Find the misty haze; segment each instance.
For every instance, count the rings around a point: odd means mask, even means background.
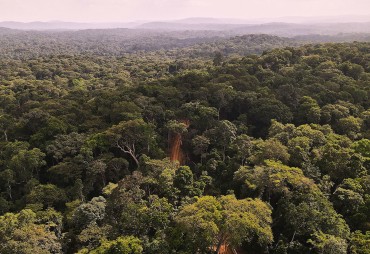
[[[55,0],[0,0],[0,254],[326,254],[370,254],[370,0]]]

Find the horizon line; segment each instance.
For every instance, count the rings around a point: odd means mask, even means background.
[[[315,19],[331,19],[347,17],[348,18],[366,18],[369,20],[359,21],[352,21],[334,22],[341,23],[345,23],[352,22],[359,23],[366,22],[370,22],[370,14],[364,15],[349,14],[347,15],[339,15],[301,16],[285,16],[271,17],[249,18],[251,19],[245,18],[219,17],[205,16],[191,16],[174,19],[149,19],[145,20],[139,19],[126,20],[106,21],[81,21],[61,19],[51,20],[34,20],[30,21],[10,20],[0,20],[1,23],[6,22],[23,23],[27,24],[28,23],[69,23],[92,24],[96,24],[119,23],[136,23],[159,22],[169,22],[184,21],[194,19],[212,19],[221,21],[224,20],[244,22],[249,22],[254,21],[254,22],[266,20],[271,20],[267,22],[269,23],[277,21],[271,21],[273,20],[292,19],[310,19],[311,21]],[[279,22],[284,22],[283,20]]]

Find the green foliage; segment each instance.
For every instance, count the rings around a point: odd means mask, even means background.
[[[63,189],[61,189],[51,184],[47,184],[45,185],[41,185],[35,186],[27,196],[28,203],[34,203],[32,204],[40,203],[44,205],[46,207],[57,207],[63,204],[66,200],[66,196]]]
[[[73,227],[77,230],[81,230],[92,224],[96,223],[100,221],[104,218],[105,215],[106,201],[103,197],[96,197],[87,203],[80,204],[74,211],[72,217],[72,223]]]
[[[245,199],[247,200],[237,200],[234,196],[230,195],[228,196],[223,196],[218,199],[210,196],[205,196],[198,199],[195,203],[184,206],[175,219],[179,226],[180,230],[184,232],[184,247],[191,252],[199,251],[206,251],[215,246],[218,248],[221,244],[228,243],[236,247],[240,245],[244,242],[250,242],[256,238],[259,245],[267,245],[272,242],[272,232],[270,227],[271,221],[271,210],[266,204],[259,200]]]
[[[297,122],[302,123],[320,123],[321,111],[321,110],[317,102],[312,98],[308,96],[303,96],[301,99],[297,114]]]
[[[112,127],[107,131],[107,136],[113,146],[119,149],[123,152],[129,155],[135,161],[136,165],[140,165],[138,159],[140,155],[145,152],[149,153],[151,147],[155,145],[155,139],[153,125],[145,123],[142,119],[136,119],[134,120],[126,121]]]
[[[14,32],[0,37],[0,206],[0,253],[62,253],[85,253],[209,253],[227,245],[255,253],[346,253],[347,245],[349,253],[368,253],[368,232],[370,228],[370,163],[369,42],[296,45],[295,40],[265,35],[248,35],[225,39],[215,32],[198,32],[143,32],[130,30],[58,32]],[[181,165],[168,159],[173,149],[182,154]]]
[[[101,246],[89,252],[89,253],[94,254],[140,254],[144,251],[141,245],[141,241],[137,238],[133,237],[120,237],[115,240],[111,241],[102,241]]]
[[[350,240],[350,253],[353,254],[366,254],[370,253],[370,232],[365,232],[367,233],[363,234],[359,231],[356,231],[352,233]]]
[[[61,245],[56,234],[51,230],[54,226],[50,220],[50,224],[48,218],[44,217],[45,221],[42,221],[46,224],[38,223],[37,221],[36,214],[30,210],[23,210],[16,214],[12,213],[8,213],[0,217],[0,228],[1,232],[0,237],[1,243],[0,252],[5,254],[16,253],[61,253]]]
[[[334,236],[325,234],[321,232],[318,233],[314,235],[314,240],[310,241],[309,242],[315,247],[313,247],[317,253],[328,254],[335,254],[333,253],[343,254],[347,253],[347,244],[345,240],[338,238]]]

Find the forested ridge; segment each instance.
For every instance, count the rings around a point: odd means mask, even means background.
[[[164,54],[168,57],[175,59],[182,59],[186,57],[199,58],[212,58],[215,51],[222,51],[226,56],[233,53],[238,55],[253,54],[260,54],[265,50],[278,47],[298,45],[300,43],[291,38],[285,38],[269,35],[255,35],[231,36],[228,32],[218,31],[163,31],[139,29],[138,30],[128,29],[98,29],[74,31],[24,31],[8,29],[0,27],[0,55],[2,58],[21,59],[25,59],[57,55],[83,55],[120,57],[129,54],[147,53],[158,54]]]
[[[0,253],[125,253],[129,254],[152,253],[220,253],[227,249],[242,253],[332,253],[370,254],[370,43],[363,42],[298,45],[288,39],[264,35],[248,35],[221,41],[202,42],[192,46],[104,54],[104,44],[90,52],[72,47],[70,43],[60,45],[60,50],[48,44],[38,54],[28,45],[23,45],[27,51],[16,50],[13,42],[0,45]]]

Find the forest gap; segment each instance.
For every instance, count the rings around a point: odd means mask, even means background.
[[[170,143],[170,160],[173,162],[179,162],[181,166],[182,165],[183,165],[185,161],[185,157],[184,153],[182,149],[182,134],[180,133],[173,133],[171,134]],[[185,125],[187,129],[190,125],[190,121],[188,120],[182,120],[179,122],[185,124]]]

